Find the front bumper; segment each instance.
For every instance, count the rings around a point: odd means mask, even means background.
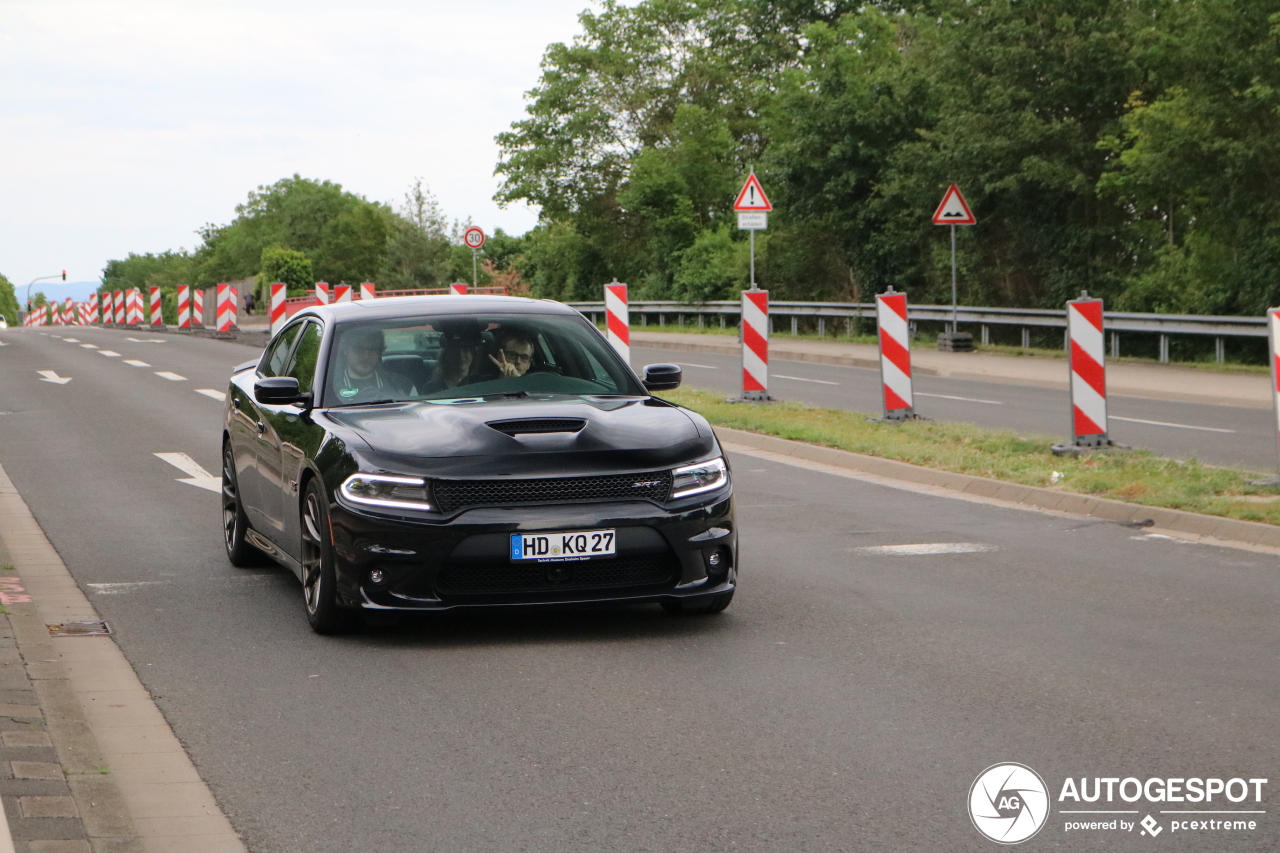
[[[338,502],[330,506],[339,602],[346,606],[374,610],[436,611],[467,607],[591,604],[695,599],[732,590],[736,585],[738,549],[731,488],[695,506],[670,510],[642,501],[471,509],[446,521],[430,522],[372,515]],[[513,563],[510,558],[510,534],[602,529],[617,530],[617,554],[612,558],[566,563]]]

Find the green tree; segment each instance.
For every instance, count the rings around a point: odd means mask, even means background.
[[[302,295],[315,283],[311,261],[303,252],[277,246],[264,249],[261,254],[258,290],[263,297],[269,292],[264,288],[274,283],[284,283],[290,296]]]
[[[419,178],[406,194],[403,206],[391,224],[377,280],[379,288],[391,290],[416,289],[442,286],[448,274],[451,251],[447,228],[447,220],[435,197]]]
[[[19,308],[14,286],[4,275],[0,274],[0,315],[3,315],[10,324],[17,324]]]

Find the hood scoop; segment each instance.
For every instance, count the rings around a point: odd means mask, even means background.
[[[576,433],[582,430],[586,423],[585,419],[571,418],[542,418],[538,419],[515,419],[492,421],[485,423],[488,427],[513,437],[524,434]]]

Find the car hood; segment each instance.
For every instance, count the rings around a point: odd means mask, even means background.
[[[427,474],[463,476],[514,476],[551,471],[564,475],[610,470],[668,467],[714,452],[715,439],[680,408],[653,398],[595,398],[546,396],[497,401],[443,404],[427,402],[393,406],[328,410],[327,417],[357,434],[370,447],[369,462],[389,470],[421,471]],[[508,434],[491,426],[526,423],[549,419],[582,420],[583,428],[570,432]]]

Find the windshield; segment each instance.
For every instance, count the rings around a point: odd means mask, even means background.
[[[338,406],[377,403],[544,394],[640,396],[646,394],[609,345],[584,318],[561,315],[527,314],[418,316],[338,325],[330,352],[324,406]]]

